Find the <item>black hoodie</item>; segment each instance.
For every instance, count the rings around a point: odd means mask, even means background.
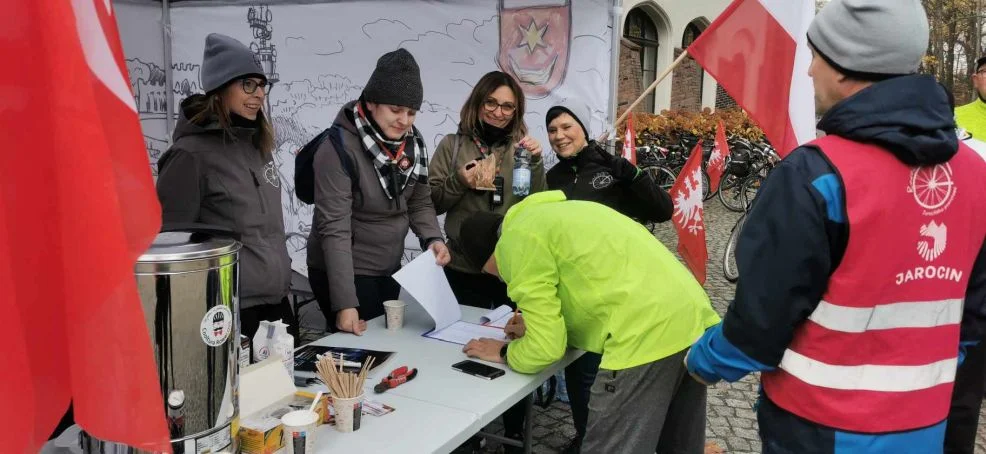
[[[814,310],[827,288],[829,278],[838,266],[845,252],[849,233],[845,212],[845,198],[841,178],[817,148],[809,145],[797,148],[775,168],[755,199],[740,237],[736,254],[740,276],[735,297],[723,322],[723,335],[743,354],[761,364],[760,371],[778,364],[796,329]],[[823,131],[855,141],[878,145],[908,165],[932,165],[948,161],[957,152],[958,146],[954,123],[946,94],[930,76],[914,75],[894,78],[877,83],[838,103],[825,114],[817,126]],[[985,249],[980,252],[971,273],[962,332],[963,340],[978,339],[986,301],[986,253]]]

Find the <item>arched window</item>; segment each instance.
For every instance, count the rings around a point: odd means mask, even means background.
[[[657,57],[659,44],[656,25],[647,13],[639,8],[635,8],[628,13],[624,28],[624,37],[640,46],[640,58],[643,87],[648,87],[656,78]],[[647,112],[654,112],[654,96],[648,96],[643,103]]]
[[[683,38],[682,48],[685,49],[698,38],[702,31],[696,23],[692,22],[687,25],[684,33]]]

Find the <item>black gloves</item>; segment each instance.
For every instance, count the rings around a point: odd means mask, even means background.
[[[613,176],[619,183],[626,184],[630,184],[635,180],[639,173],[639,169],[627,160],[619,156],[615,156],[607,152],[603,147],[593,144],[590,148],[594,155],[592,161],[593,161],[607,168]]]

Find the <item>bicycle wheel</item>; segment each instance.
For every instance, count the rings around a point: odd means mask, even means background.
[[[703,201],[710,200],[716,194],[711,193],[711,189],[710,178],[706,170],[704,168],[702,171],[703,199]]]
[[[739,237],[744,224],[746,214],[743,214],[738,220],[731,233],[725,248],[722,260],[723,273],[728,282],[736,282],[739,277],[739,271],[736,262],[735,252]]]
[[[744,211],[747,211],[751,205],[764,181],[764,177],[757,175],[759,176],[751,176],[742,182],[742,199],[744,203]]]
[[[663,166],[649,166],[642,169],[642,171],[649,173],[657,185],[659,187],[665,191],[669,191],[673,185],[676,178],[676,174],[668,168]]]
[[[741,178],[733,174],[728,174],[723,176],[719,186],[718,196],[723,205],[728,209],[735,212],[745,212],[747,203],[744,185],[745,178]]]

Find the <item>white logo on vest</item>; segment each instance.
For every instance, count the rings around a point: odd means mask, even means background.
[[[932,262],[939,258],[945,251],[947,243],[947,225],[933,221],[921,226],[919,232],[920,236],[917,245],[917,252],[925,261]],[[895,275],[895,284],[900,285],[914,281],[918,281],[927,279],[960,282],[964,272],[948,266],[934,265],[919,265]]]
[[[943,213],[954,200],[957,191],[952,179],[953,171],[948,163],[928,167],[915,168],[911,172],[910,181],[907,191],[913,195],[917,204],[924,209],[923,214],[928,217]]]
[[[920,228],[920,234],[922,238],[930,238],[930,240],[924,239],[918,241],[917,250],[921,257],[928,261],[933,261],[939,257],[945,250],[947,241],[947,227],[944,223],[938,224],[933,220]]]

